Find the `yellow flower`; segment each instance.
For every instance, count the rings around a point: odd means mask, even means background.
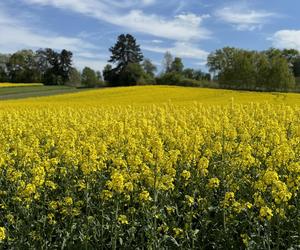
[[[124,186],[127,191],[132,192],[134,187],[133,186],[132,182],[127,182],[127,184],[126,182]]]
[[[30,196],[36,192],[36,186],[33,184],[27,184],[24,191],[23,190],[23,194],[25,197],[29,197]]]
[[[183,233],[184,231],[180,228],[173,228],[173,229],[175,236],[176,237],[180,238],[183,237]]]
[[[192,206],[194,203],[194,198],[188,195],[185,195],[186,203],[187,201],[188,206]]]
[[[73,205],[73,201],[72,197],[65,197],[64,200],[65,205],[69,206]]]
[[[190,179],[191,175],[191,173],[189,171],[185,170],[183,170],[182,174],[181,172],[181,177],[186,181],[188,181]]]
[[[128,224],[128,220],[126,215],[119,215],[118,220],[119,223],[124,224]]]
[[[225,207],[229,207],[235,200],[235,194],[232,192],[227,192],[226,194],[225,192],[224,205]]]
[[[112,174],[111,178],[111,182],[110,180],[107,185],[108,185],[109,189],[113,190],[119,193],[122,193],[124,189],[124,176],[122,174],[115,172],[117,173]]]
[[[213,178],[209,179],[208,187],[211,189],[215,189],[219,187],[220,181],[218,178]]]
[[[240,235],[245,246],[248,247],[250,238],[248,235],[249,234],[242,234]]]
[[[0,227],[0,241],[3,241],[6,237],[6,232],[4,227]]]
[[[266,172],[263,177],[264,181],[267,185],[269,185],[273,184],[273,182],[277,181],[279,178],[277,172],[270,170],[266,171]]]
[[[142,191],[139,195],[139,197],[140,201],[145,202],[152,200],[151,199],[150,195],[148,191]]]
[[[56,210],[58,207],[58,202],[54,201],[51,201],[49,204],[49,208],[53,210]]]
[[[206,176],[208,173],[209,160],[205,157],[202,157],[199,161],[197,165],[197,169],[198,169],[200,175]]]
[[[260,211],[260,217],[263,218],[268,218],[266,219],[271,220],[272,216],[273,216],[273,212],[272,211],[269,207],[265,206],[261,208]]]
[[[102,199],[106,201],[112,198],[113,196],[112,192],[108,190],[103,190],[101,194],[101,199]]]

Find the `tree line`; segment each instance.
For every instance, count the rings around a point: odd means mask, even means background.
[[[85,67],[81,73],[73,66],[72,62],[73,52],[63,49],[60,53],[50,48],[45,49],[40,49],[36,51],[28,50],[22,50],[12,54],[0,54],[0,82],[25,83],[43,83],[46,85],[65,85],[70,84],[83,85],[89,87],[100,85],[104,84],[103,83],[100,71],[95,72],[92,68]]]
[[[255,51],[251,51],[230,47],[224,47],[226,48],[216,50],[209,55],[207,60],[207,64],[211,73],[213,73],[221,87],[226,87],[236,89],[263,90],[269,91],[274,90],[288,90],[296,88],[295,79],[300,76],[300,52],[294,49],[283,49],[283,50],[272,48],[261,52]]]
[[[116,44],[110,48],[111,56],[109,62],[105,67],[103,73],[104,80],[111,86],[122,86],[150,84],[187,85],[190,86],[200,85],[202,81],[211,81],[210,73],[205,73],[200,70],[196,70],[191,68],[185,68],[181,58],[177,57],[173,58],[170,52],[165,53],[163,61],[163,70],[160,74],[156,75],[157,67],[152,63],[150,59],[144,57],[138,44],[133,36],[129,34],[119,36]]]
[[[63,85],[68,84],[79,85],[88,87],[107,86],[123,86],[153,84],[159,84],[193,86],[219,87],[237,89],[262,90],[288,90],[296,88],[295,79],[300,76],[300,55],[299,51],[292,49],[287,49],[281,50],[272,48],[265,51],[251,51],[237,48],[229,47],[222,48],[210,53],[207,59],[207,65],[209,73],[185,67],[180,57],[173,57],[170,52],[166,52],[163,59],[162,67],[162,71],[157,74],[158,69],[148,58],[144,58],[142,51],[135,38],[129,34],[123,34],[118,37],[116,44],[109,49],[111,55],[109,60],[102,73],[85,66],[81,73],[72,65],[72,52],[64,49],[60,53],[49,48],[35,51],[29,50],[25,50],[19,51],[11,55],[0,54],[0,82],[41,82],[47,85]]]

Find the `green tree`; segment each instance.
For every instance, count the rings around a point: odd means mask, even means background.
[[[9,58],[10,56],[6,54],[1,54],[0,52],[0,82],[5,82],[9,80],[8,78],[7,71],[7,64],[9,60]]]
[[[141,46],[136,43],[136,39],[131,35],[130,34],[126,34],[126,35],[123,34],[119,36],[117,41],[115,45],[109,49],[112,54],[110,59],[109,62],[117,64],[117,68],[118,72],[120,72],[129,64],[138,64],[143,61],[143,55],[141,51],[140,47]]]
[[[234,58],[239,49],[238,49],[231,47],[224,47],[224,48],[216,50],[215,52],[210,53],[207,59],[207,65],[209,69],[210,72],[218,75],[224,73],[224,71],[230,69],[232,66]]]
[[[82,80],[81,82],[83,86],[90,87],[95,87],[99,86],[101,82],[99,80],[95,71],[92,69],[88,67],[85,67],[83,70],[81,78]]]
[[[173,60],[173,57],[171,53],[167,51],[164,55],[163,61],[162,64],[164,68],[164,73],[168,73],[171,72],[171,68]]]
[[[77,69],[72,67],[70,70],[69,75],[69,79],[66,83],[66,85],[78,87],[81,85],[81,74]]]
[[[182,73],[184,77],[190,79],[194,79],[195,75],[195,70],[191,68],[187,68],[185,69],[184,69]]]
[[[167,85],[180,85],[183,81],[184,80],[183,75],[180,74],[175,72],[168,72],[170,73],[165,73],[161,75],[161,76],[157,78],[157,82],[158,84]]]
[[[28,83],[35,82],[39,81],[39,77],[38,75],[36,63],[35,56],[34,52],[31,50],[22,50],[13,54],[9,59],[6,65],[8,73],[9,79],[12,82],[19,83],[17,82]]]
[[[130,63],[123,69],[119,77],[119,81],[123,84],[127,86],[137,85],[142,84],[146,84],[145,79],[145,73],[141,65],[137,63]]]
[[[273,89],[278,90],[285,91],[295,86],[295,78],[289,67],[289,65],[286,59],[282,57],[278,56],[277,57],[273,57],[270,62],[270,69],[269,82],[274,83],[273,88]]]
[[[150,59],[146,58],[146,60],[145,58],[142,64],[142,66],[144,70],[149,76],[154,77],[155,75],[156,70],[157,72],[157,67],[152,63]]]
[[[269,59],[264,53],[257,53],[256,58],[256,66],[257,70],[256,79],[256,87],[265,90],[269,91],[273,89],[275,84],[270,81],[270,69],[271,67]]]
[[[52,49],[48,48],[46,49],[37,51],[38,64],[38,68],[42,75],[42,80],[44,84],[49,85],[62,85],[68,82],[70,76],[70,72],[72,68],[72,52],[65,50],[63,50],[59,53]]]
[[[116,64],[116,68],[106,68],[104,71],[104,79],[109,82],[110,86],[118,86],[132,84],[136,84],[137,82],[135,75],[138,74],[142,70],[143,70],[140,64],[143,60],[143,55],[140,48],[140,45],[137,44],[136,39],[132,35],[128,34],[123,34],[118,37],[118,39],[115,45],[109,49],[112,54],[109,62]]]
[[[175,57],[171,65],[171,69],[170,70],[171,72],[175,72],[181,74],[183,72],[184,66],[181,58],[177,57]]]
[[[296,60],[295,58],[293,70],[295,78],[296,77],[300,77],[300,55]]]
[[[59,61],[58,74],[62,77],[63,83],[67,82],[69,80],[70,72],[72,68],[72,57],[73,55],[71,51],[66,51],[68,50],[63,49],[60,54],[59,57]]]

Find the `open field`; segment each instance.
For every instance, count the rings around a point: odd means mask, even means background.
[[[168,86],[142,86],[140,87],[131,87],[109,88],[81,91],[83,92],[39,98],[30,98],[25,100],[21,100],[4,102],[3,104],[11,103],[29,105],[42,105],[46,104],[57,105],[67,104],[72,105],[82,104],[91,105],[145,105],[169,103],[170,102],[177,105],[189,105],[195,102],[207,105],[225,105],[234,103],[239,104],[261,103],[295,105],[300,105],[300,94],[294,93],[283,93],[273,92],[275,93],[241,91],[214,89]],[[36,88],[36,96],[40,95],[46,95],[46,93],[56,94],[67,92],[77,90],[67,87],[46,87]],[[0,96],[8,95],[12,100],[20,94],[21,98],[24,88],[19,89],[14,92],[15,89],[5,90],[2,95],[0,90]],[[27,92],[34,92],[35,88],[29,88]]]
[[[189,249],[299,249],[300,207],[300,95],[246,92],[206,89],[157,86],[146,86],[95,90],[52,96],[0,101],[0,247],[11,249],[25,249],[29,247],[39,249],[100,249]]]
[[[48,96],[60,94],[70,93],[80,91],[77,89],[72,87],[62,86],[46,86],[39,84],[3,84],[7,86],[2,86],[2,84],[0,84],[0,100],[15,99],[22,99],[30,97],[35,97]]]

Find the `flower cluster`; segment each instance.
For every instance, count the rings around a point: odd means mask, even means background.
[[[218,248],[239,249],[241,244],[253,249],[297,249],[299,240],[300,137],[300,109],[296,107],[252,104],[247,105],[209,106],[198,104],[178,105],[172,104],[136,106],[96,106],[85,104],[74,106],[49,106],[37,103],[29,105],[11,104],[0,110],[0,248],[25,249],[29,246],[36,249],[73,247],[93,249],[100,245],[106,248],[142,249],[193,248],[208,249]]]

